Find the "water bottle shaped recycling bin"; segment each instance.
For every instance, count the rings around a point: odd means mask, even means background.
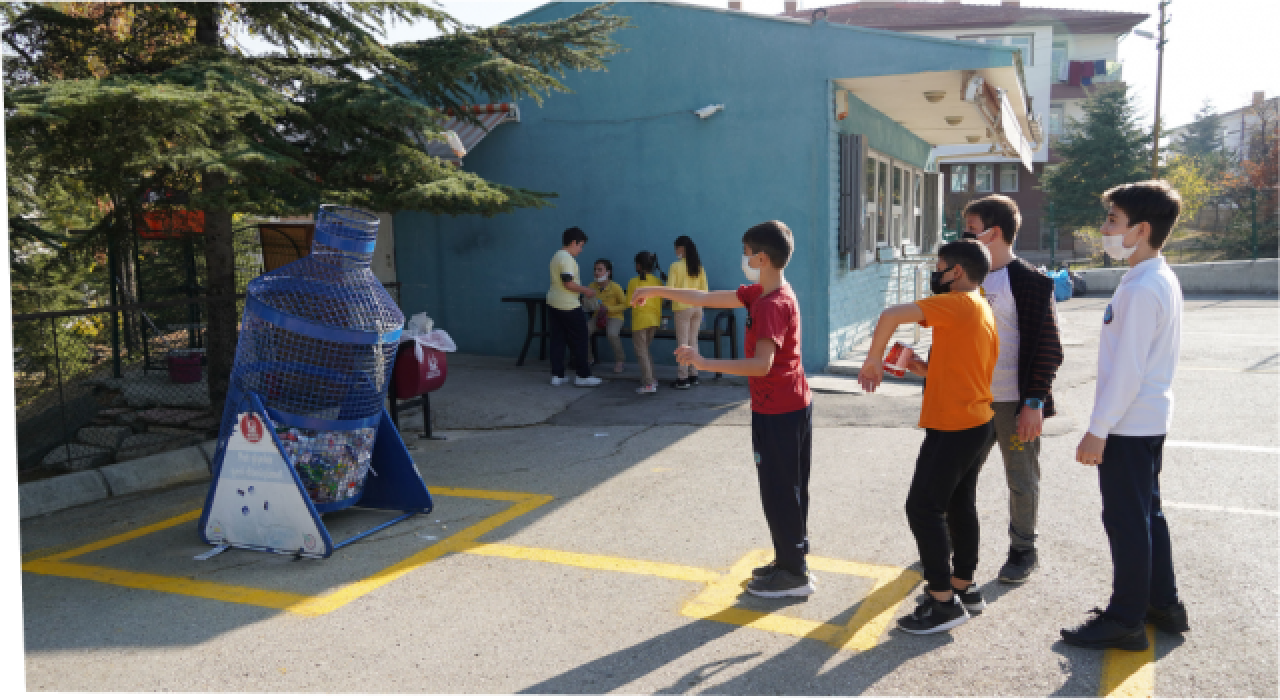
[[[319,210],[310,255],[254,279],[249,284],[214,463],[214,477],[199,526],[201,536],[209,544],[326,558],[336,549],[415,514],[431,511],[431,498],[386,410],[385,402],[404,318],[396,303],[371,270],[379,219],[366,211],[325,205]],[[353,506],[402,511],[395,518],[335,544],[320,516]]]

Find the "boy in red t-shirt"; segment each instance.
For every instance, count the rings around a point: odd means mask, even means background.
[[[747,308],[744,360],[703,359],[696,346],[680,346],[676,351],[677,362],[706,371],[748,376],[752,411],[752,443],[764,512],[775,548],[775,561],[753,571],[753,580],[747,584],[748,593],[767,598],[810,595],[816,590],[804,557],[809,551],[807,524],[812,433],[812,397],[801,362],[801,322],[798,301],[782,273],[794,249],[792,231],[781,221],[770,221],[754,226],[743,235],[743,272],[753,284],[740,286],[737,290],[708,292],[659,286],[636,289],[633,305],[653,296],[705,308]]]

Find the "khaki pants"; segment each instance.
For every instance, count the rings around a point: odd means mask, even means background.
[[[674,311],[675,332],[678,346],[688,345],[696,349],[698,345],[698,334],[700,330],[704,311],[699,307]],[[685,379],[698,376],[697,369],[691,365],[677,365],[677,379]]]
[[[1009,493],[1010,522],[1009,527],[1012,548],[1022,550],[1034,548],[1038,510],[1040,473],[1039,457],[1041,442],[1039,437],[1028,443],[1022,442],[1017,435],[1017,418],[1021,408],[1021,402],[995,402],[991,404],[994,411],[994,438],[985,450],[998,446],[1004,464]]]
[[[625,355],[623,346],[620,337],[620,332],[626,320],[610,318],[607,321],[606,336],[613,353],[614,362],[617,363],[625,362]],[[594,316],[587,323],[589,337],[598,330]],[[598,358],[591,357],[591,362],[595,363]],[[588,346],[590,355],[591,344],[589,342]]]
[[[634,347],[641,373],[641,379],[642,385],[656,384],[650,350],[650,345],[656,334],[657,326],[632,331],[632,338]]]

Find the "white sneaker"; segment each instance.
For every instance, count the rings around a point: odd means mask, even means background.
[[[584,387],[594,387],[602,384],[602,379],[594,376],[588,377],[578,377],[574,379],[575,386]]]
[[[552,376],[550,382],[551,386],[560,386],[564,384],[568,381],[565,377],[558,377]]]
[[[656,393],[658,387],[655,382],[655,384],[643,385],[635,390],[637,394],[649,394]]]

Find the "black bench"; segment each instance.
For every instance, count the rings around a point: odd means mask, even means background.
[[[738,359],[738,353],[736,323],[736,316],[732,311],[722,310],[714,316],[711,329],[699,329],[698,340],[701,342],[708,341],[713,343],[713,357],[717,359],[722,358],[721,347],[721,337],[728,337],[730,359]],[[600,358],[597,339],[607,335],[605,331],[593,327],[592,332],[589,337],[592,356],[598,360]],[[655,338],[675,339],[676,335],[674,329],[666,329],[659,327],[655,334]],[[632,338],[632,331],[625,327],[619,333],[620,337]],[[722,373],[716,372],[716,378],[720,378]]]
[[[547,360],[547,342],[550,336],[547,326],[545,292],[504,296],[501,302],[524,303],[527,313],[527,330],[525,339],[517,361],[517,366],[523,366],[530,345],[535,337],[539,339],[539,360]],[[728,336],[730,359],[738,359],[736,315],[732,311],[722,310],[714,316],[711,329],[699,331],[699,341],[709,341],[713,343],[713,357],[718,359],[722,358],[720,339]],[[593,356],[598,358],[596,338],[606,334],[594,328],[589,340]],[[660,328],[655,335],[656,338],[675,338],[674,330]],[[619,334],[623,337],[631,337],[631,331],[625,327]],[[722,373],[716,373],[716,378],[720,377]]]

